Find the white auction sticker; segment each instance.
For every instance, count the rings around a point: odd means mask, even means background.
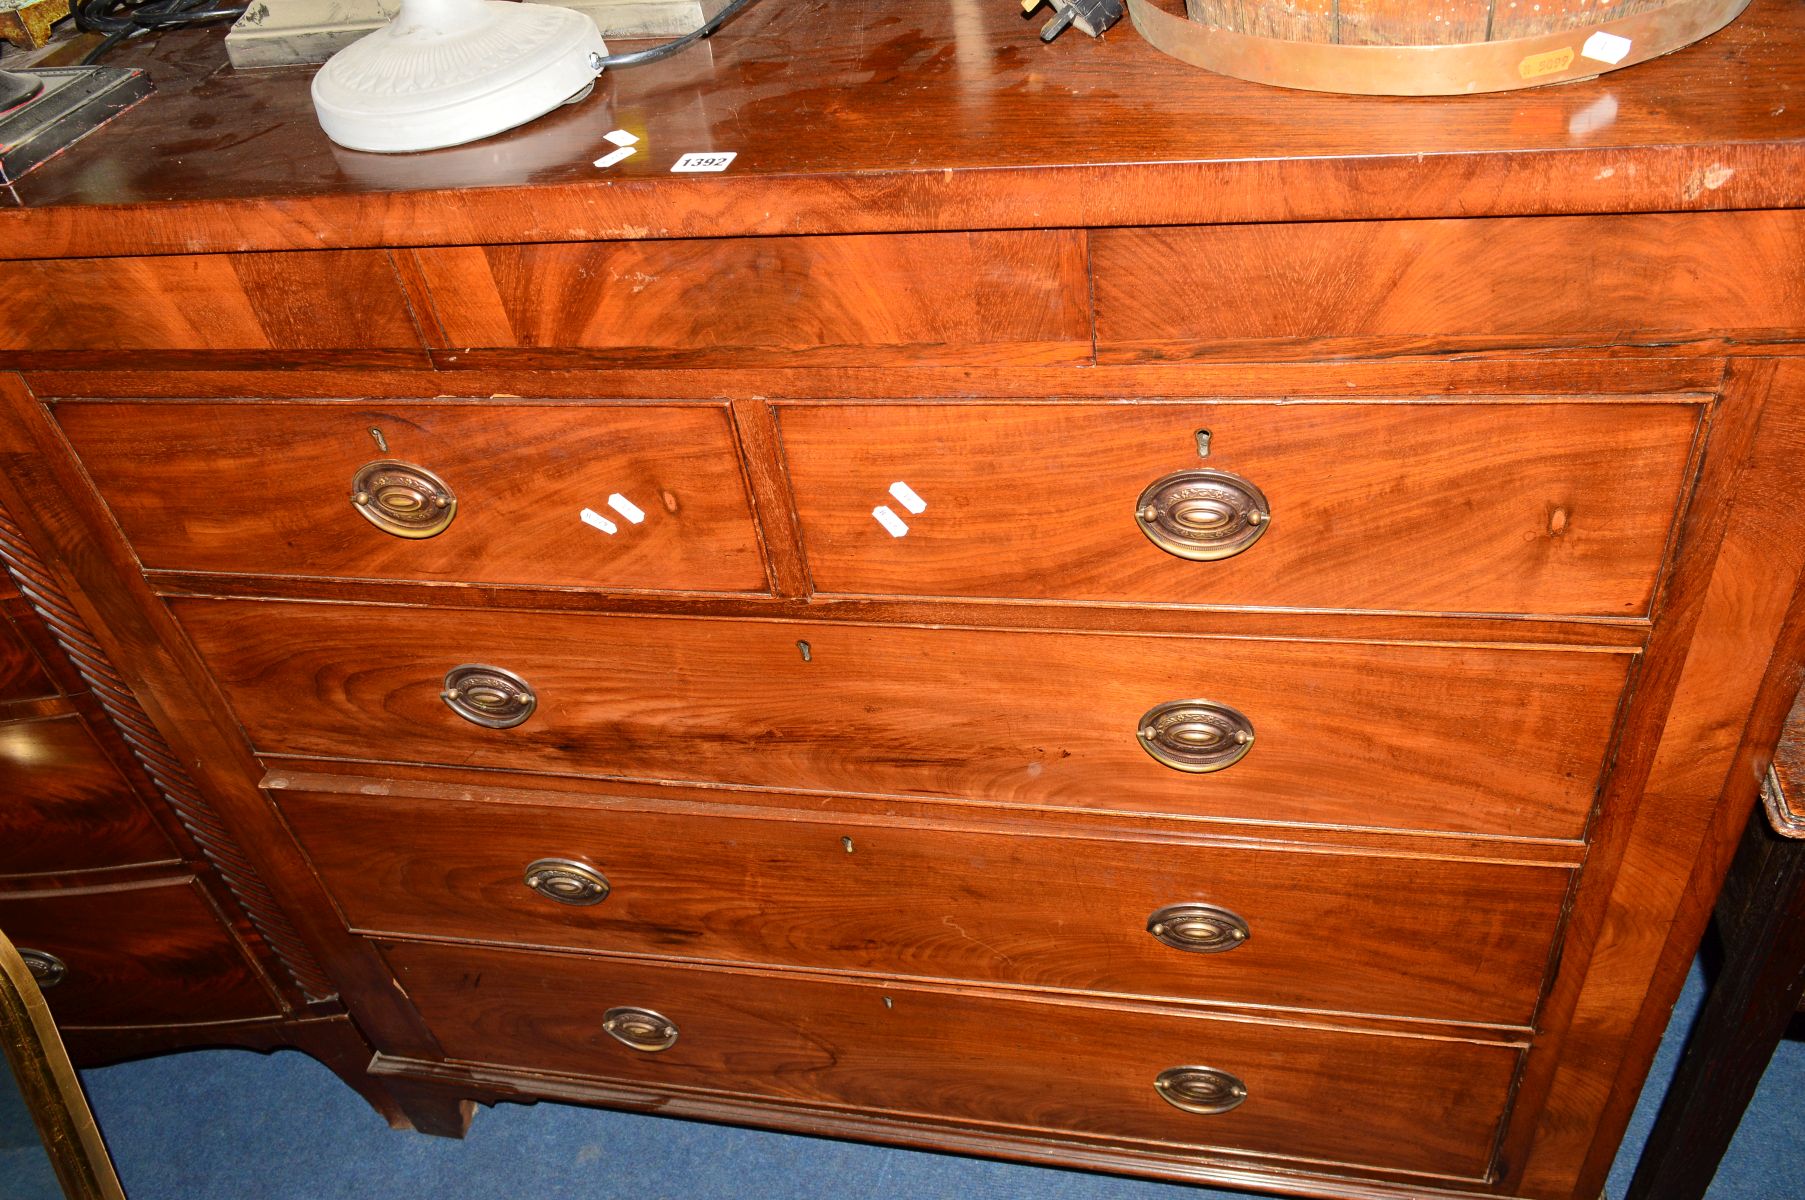
[[[1591,35],[1583,45],[1581,51],[1583,57],[1613,65],[1621,63],[1631,50],[1632,44],[1631,39],[1603,31],[1597,31]]]
[[[718,172],[726,170],[736,156],[738,152],[691,152],[681,156],[671,167],[671,172]]]

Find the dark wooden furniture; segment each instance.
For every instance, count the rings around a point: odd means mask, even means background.
[[[208,37],[173,36],[132,49],[160,93],[27,181],[0,226],[0,496],[377,1054],[369,1068],[422,1130],[461,1133],[475,1100],[553,1098],[1321,1196],[1597,1196],[1805,662],[1805,503],[1805,340],[1805,10],[1764,0],[1716,39],[1601,82],[1495,98],[1395,102],[1281,93],[1188,70],[1120,32],[1044,48],[1004,5],[806,7],[767,0],[710,46],[657,70],[608,74],[591,100],[485,145],[396,160],[333,150],[310,121],[303,73],[227,73]],[[616,125],[640,133],[642,152],[604,174],[591,165]],[[736,151],[720,177],[669,173],[689,150]]]
[[[1803,692],[1792,710],[1763,793],[1763,810],[1751,817],[1717,903],[1714,920],[1722,960],[1631,1184],[1626,1200],[1702,1200],[1777,1047],[1798,1014],[1805,991],[1805,839],[1805,805],[1805,696]]]
[[[345,1014],[334,987],[247,861],[245,854],[147,715],[80,611],[7,513],[0,514],[0,733],[0,927],[16,944],[48,1002],[73,1061],[82,1066],[194,1046],[301,1047],[335,1070],[397,1125],[406,1121],[386,1091],[366,1070],[372,1050]]]

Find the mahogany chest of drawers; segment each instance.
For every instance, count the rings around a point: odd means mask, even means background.
[[[1042,49],[1004,11],[850,5],[831,27],[771,0],[680,71],[607,76],[593,101],[484,146],[396,160],[333,151],[306,120],[294,76],[215,74],[198,37],[141,49],[163,92],[30,181],[0,221],[0,499],[85,622],[369,1045],[366,1088],[428,1132],[461,1133],[476,1101],[559,1099],[1320,1196],[1489,1195],[1579,1200],[1597,1195],[1801,672],[1805,416],[1805,115],[1790,111],[1805,14],[1774,2],[1701,47],[1600,82],[1497,98],[1402,103],[1286,94],[1191,72],[1119,34]],[[617,123],[642,133],[643,153],[603,175],[589,147]],[[668,176],[669,161],[694,148],[739,153],[721,178]],[[1086,102],[1122,144],[1035,123]],[[263,148],[202,132],[233,101]],[[113,831],[48,835],[73,864]],[[39,830],[65,810],[46,804],[6,819]]]

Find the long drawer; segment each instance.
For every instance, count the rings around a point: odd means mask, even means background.
[[[157,403],[63,402],[58,419],[145,565],[152,569],[626,589],[742,592],[766,590],[766,576],[727,408],[720,404],[383,402]]]
[[[400,943],[384,947],[398,978],[451,1059],[689,1090],[1123,1141],[1170,1145],[1478,1179],[1486,1173],[1520,1050],[1517,1046],[1261,1021],[1227,1020],[1157,1010],[935,989],[878,981],[830,981],[745,972],[584,959],[502,950]],[[1181,1110],[1155,1085],[1163,1077],[1173,1098],[1218,1113]]]
[[[793,622],[647,618],[184,599],[172,603],[261,752],[870,794],[900,794],[1223,818],[1579,837],[1597,785],[1630,655],[1527,648],[953,630]],[[451,681],[475,675],[477,700],[518,725],[492,729],[463,718],[444,697]],[[504,668],[521,684],[465,666]]]
[[[0,893],[0,925],[31,965],[58,1025],[83,1027],[185,1024],[274,1016],[279,1012],[275,998],[192,877],[123,886]]]
[[[344,794],[278,789],[272,793],[354,931],[818,968],[1526,1026],[1532,1018],[1570,873],[1563,867],[1213,845],[1125,837],[1075,836],[1066,827],[944,828],[922,822],[834,820],[781,809],[748,816],[649,810],[623,803],[524,801],[511,792],[458,801],[396,795],[397,784],[363,790],[353,779]]]
[[[1623,616],[1647,613],[1684,486],[1701,398],[1660,400],[1391,403],[791,403],[780,410],[785,451],[815,587],[822,592],[1429,611]]]

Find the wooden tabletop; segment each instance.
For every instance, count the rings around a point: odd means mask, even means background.
[[[1072,32],[1047,46],[1012,1],[761,0],[711,42],[658,64],[607,73],[589,99],[496,139],[427,154],[388,156],[339,150],[320,133],[307,94],[312,68],[233,71],[217,31],[171,33],[127,47],[112,61],[147,66],[159,89],[153,97],[0,195],[0,257],[814,232],[1771,207],[1805,205],[1805,6],[1794,0],[1759,0],[1724,32],[1666,58],[1583,82],[1481,97],[1371,99],[1287,91],[1216,76],[1160,55],[1125,22],[1099,41]],[[672,175],[679,154],[705,150],[737,153],[723,174]],[[594,167],[617,127],[641,136],[638,154],[608,169]]]

